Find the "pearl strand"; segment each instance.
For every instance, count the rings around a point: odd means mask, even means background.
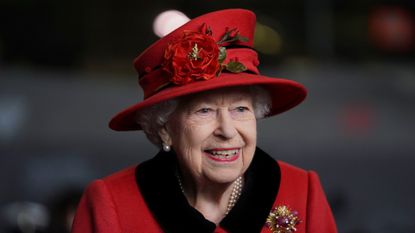
[[[233,185],[234,185],[228,202],[227,209],[225,213],[225,217],[235,205],[241,195],[243,187],[243,180],[241,176],[234,181]],[[179,186],[184,196],[185,194],[185,193],[181,180],[180,176],[177,172],[176,176],[177,176]]]
[[[234,206],[238,200],[241,195],[243,186],[242,178],[241,176],[237,178],[237,179],[234,183],[234,188],[233,186],[232,192],[230,196],[230,198],[228,202],[227,211],[225,212],[225,216],[227,215]]]

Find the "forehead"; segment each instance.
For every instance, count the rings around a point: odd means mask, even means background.
[[[182,97],[180,103],[193,105],[201,103],[218,103],[218,104],[227,102],[242,101],[252,101],[252,95],[249,87],[231,87],[227,88],[224,88],[207,91]]]

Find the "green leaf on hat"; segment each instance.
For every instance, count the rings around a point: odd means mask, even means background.
[[[218,59],[219,63],[221,63],[225,60],[226,56],[226,48],[224,47],[219,47],[219,55]]]
[[[231,31],[227,30],[229,31],[226,31],[222,38],[217,42],[217,44],[221,44],[226,42],[230,42],[227,40],[231,39],[230,34],[230,33],[235,30],[237,29],[232,29]]]
[[[232,43],[236,41],[246,42],[249,41],[249,38],[242,36],[241,36],[237,30],[237,28],[231,28],[233,29],[228,29],[222,37],[217,43],[219,45],[225,43]],[[234,34],[236,35],[231,35]]]
[[[235,61],[230,61],[226,66],[226,70],[227,70],[234,73],[239,73],[244,71],[247,70],[246,65],[245,67],[242,63]]]
[[[249,38],[242,36],[238,35],[238,37],[239,41],[246,42],[250,41],[249,40]]]

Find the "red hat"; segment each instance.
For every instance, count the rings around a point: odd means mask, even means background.
[[[253,39],[256,21],[254,12],[242,9],[228,9],[205,14],[190,21],[154,43],[149,47],[134,60],[134,65],[139,75],[139,83],[144,92],[144,100],[131,106],[113,117],[109,124],[110,129],[121,131],[132,130],[138,130],[142,129],[136,122],[137,111],[161,102],[189,94],[226,87],[259,85],[268,90],[272,100],[272,105],[267,116],[278,114],[288,110],[302,102],[306,95],[306,89],[300,84],[290,80],[267,77],[260,74],[257,68],[259,63],[257,54],[253,48]]]

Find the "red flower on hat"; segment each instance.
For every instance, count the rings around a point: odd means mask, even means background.
[[[167,48],[165,49],[163,58],[162,69],[169,74],[169,82],[178,85],[182,85],[200,80],[208,80],[220,75],[223,69],[234,73],[239,73],[245,71],[247,68],[235,58],[226,64],[223,64],[226,57],[226,50],[225,45],[239,41],[247,41],[248,38],[241,36],[236,28],[231,29],[226,28],[225,32],[221,39],[217,42],[213,39],[211,29],[204,23],[201,28],[201,32],[189,31],[185,31],[183,37],[169,44]],[[167,83],[158,88],[161,89],[170,83]]]
[[[211,36],[202,33],[190,31],[186,31],[181,39],[169,44],[164,53],[164,61],[162,65],[163,69],[170,74],[170,81],[177,85],[183,85],[198,80],[208,80],[214,78],[220,70],[221,65],[219,59],[219,48],[215,40]]]

